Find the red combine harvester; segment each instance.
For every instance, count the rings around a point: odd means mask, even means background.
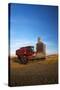
[[[45,44],[44,44],[40,41],[38,39],[38,43],[36,45],[37,48],[35,49],[37,49],[35,53],[34,48],[34,46],[28,46],[19,48],[21,49],[16,50],[16,54],[18,57],[18,58],[22,64],[24,64],[28,63],[29,60],[40,59],[45,59],[46,57],[45,48]]]

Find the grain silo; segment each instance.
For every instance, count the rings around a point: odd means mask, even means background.
[[[41,40],[39,36],[38,39],[36,46],[36,49],[37,53],[46,55],[46,46]]]

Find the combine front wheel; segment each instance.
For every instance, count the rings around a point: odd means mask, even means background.
[[[22,64],[24,64],[28,63],[28,60],[26,56],[22,56],[21,58],[20,56],[20,60]]]

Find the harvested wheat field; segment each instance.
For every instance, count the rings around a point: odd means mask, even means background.
[[[11,86],[22,86],[33,85],[37,85],[52,84],[57,84],[58,82],[58,56],[56,55],[50,55],[48,56],[47,56],[45,60],[41,60],[40,58],[40,60],[36,60],[30,61],[26,64],[21,64],[17,58],[18,57],[12,57],[10,60],[10,74],[9,77],[10,75],[9,81],[10,79],[9,84]]]

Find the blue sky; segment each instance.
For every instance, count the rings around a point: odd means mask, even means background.
[[[42,41],[46,44],[46,50],[47,54],[50,54],[57,53],[58,49],[58,7],[56,6],[49,6],[37,5],[17,4],[10,4],[10,49],[11,55],[14,55],[16,50],[17,49],[23,46],[30,45],[32,45],[36,47],[37,39],[39,37],[40,37]]]

